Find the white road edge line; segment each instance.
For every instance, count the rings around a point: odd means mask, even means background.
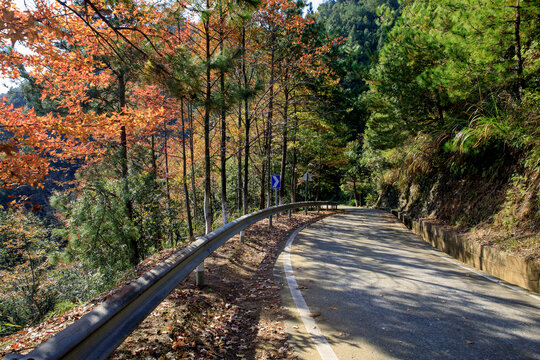
[[[305,327],[311,339],[323,360],[339,360],[313,318],[309,317],[310,311],[298,287],[298,285],[294,276],[290,258],[290,254],[292,243],[300,231],[304,229],[308,225],[296,230],[289,238],[283,253],[283,268],[291,294]]]
[[[439,257],[459,267],[469,271],[486,279],[490,281],[520,293],[530,296],[536,300],[540,301],[540,297],[518,287],[506,284],[498,279],[487,275],[479,271],[461,263],[454,259],[450,258],[446,255],[441,254],[425,244],[424,242],[418,239],[409,232],[411,231],[407,228],[409,238],[416,242],[420,243],[424,248],[430,251]]]

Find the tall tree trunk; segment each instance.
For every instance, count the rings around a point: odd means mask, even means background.
[[[169,173],[168,149],[168,135],[167,122],[168,121],[164,120],[164,144],[165,166],[165,180],[166,184],[167,206],[167,214],[169,218],[168,221],[170,221],[171,213],[171,196],[170,192]],[[173,242],[173,238],[171,235],[169,238],[169,242],[172,246]],[[170,234],[172,232],[167,232]],[[161,239],[161,234],[160,237]]]
[[[282,185],[279,191],[279,203],[282,204],[284,203],[285,187],[284,185],[285,181],[285,173],[286,167],[288,132],[288,117],[289,95],[289,91],[287,85],[285,85],[284,90],[284,106],[283,113],[282,150],[281,162],[280,173]],[[286,72],[285,79],[286,83],[288,79],[288,75]]]
[[[155,136],[153,133],[151,136],[151,155],[152,167],[153,185],[155,190],[158,190],[158,185],[157,180],[158,176],[157,159],[155,147]],[[157,230],[157,238],[154,239],[154,241],[156,248],[161,250],[163,248],[161,240],[162,240],[162,235],[161,226],[159,226]],[[157,202],[153,204],[153,208],[159,211],[159,203]]]
[[[194,160],[194,133],[193,110],[193,106],[191,102],[188,105],[189,118],[190,134],[190,158],[191,162],[190,167],[191,181],[193,201],[193,219],[197,219],[198,215],[198,211],[196,191],[196,184]]]
[[[250,126],[249,105],[249,101],[247,97],[244,100],[245,133],[244,144],[244,180],[243,184],[244,188],[243,195],[243,213],[244,215],[248,213],[248,195],[249,167],[250,139]],[[245,91],[248,87],[248,80],[246,66],[246,30],[244,25],[242,31],[242,76],[243,76]]]
[[[168,132],[166,120],[164,122],[164,144],[165,166],[165,177],[166,183],[167,205],[167,209],[169,213],[171,206],[170,186],[169,181],[169,172],[168,151]]]
[[[225,73],[223,67],[220,71],[220,89],[222,98],[221,109],[221,142],[220,146],[221,174],[221,198],[222,214],[223,224],[228,224],[227,196],[227,188],[226,165],[226,121],[225,98]],[[223,27],[222,25],[220,32],[220,49],[222,53],[224,48],[223,44],[224,40]]]
[[[520,12],[521,8],[520,4],[521,0],[517,0],[515,8],[515,27],[514,31],[515,41],[516,68],[518,84],[517,82],[517,93],[520,103],[522,98],[524,89],[523,68],[523,62],[522,58],[521,49],[520,30],[521,16]]]
[[[265,205],[265,201],[266,183],[266,165],[264,161],[263,164],[261,168],[261,175],[260,188],[259,205],[259,209],[264,209]],[[266,139],[266,134],[265,137]]]
[[[358,207],[358,198],[357,194],[356,179],[355,177],[352,178],[353,184],[353,190],[354,194],[355,206]]]
[[[266,151],[268,140],[267,123],[263,121],[263,128],[262,130],[263,134],[262,139],[263,137],[262,145],[260,141],[261,137],[258,124],[255,124],[256,132],[256,139],[258,139],[259,146],[258,147],[260,151],[262,159],[261,164],[260,177],[259,202],[259,209],[264,209],[266,201],[266,179],[267,175],[266,170],[267,170]]]
[[[317,177],[317,190],[315,202],[320,200],[321,184],[322,165],[322,154],[319,148],[319,162],[318,171],[319,173]]]
[[[211,58],[210,43],[211,39],[210,34],[210,28],[209,19],[204,21],[205,41],[206,78],[205,106],[204,121],[204,166],[205,170],[204,193],[204,207],[205,229],[206,235],[212,231],[212,222],[213,220],[211,204],[211,167],[210,144],[210,113],[211,91],[211,75],[210,62]],[[206,0],[206,8],[209,12],[210,8],[210,0]]]
[[[275,73],[274,69],[275,55],[275,36],[272,32],[271,39],[271,52],[270,75],[270,83],[269,96],[268,115],[266,143],[266,166],[268,170],[267,202],[267,207],[272,207],[272,185],[270,179],[272,172],[272,161],[271,157],[272,141],[273,116],[274,84],[274,79]]]
[[[126,210],[126,214],[130,222],[133,222],[134,217],[133,210],[133,205],[130,197],[128,181],[128,161],[127,138],[126,128],[123,124],[120,129],[121,133],[120,135],[121,153],[121,174],[124,196],[124,203]],[[130,262],[133,267],[137,265],[140,257],[140,253],[137,239],[131,235],[128,235],[128,246],[130,250]],[[121,71],[118,76],[119,86],[119,101],[120,111],[123,112],[126,106],[126,89],[125,76]]]
[[[181,120],[182,142],[182,171],[183,175],[182,179],[184,194],[186,205],[187,220],[188,224],[188,229],[189,239],[193,241],[193,229],[192,218],[190,208],[190,202],[187,183],[187,170],[186,147],[185,125],[184,104],[183,99],[181,99]]]
[[[291,202],[297,202],[297,177],[296,172],[297,156],[296,141],[298,125],[298,119],[296,113],[296,103],[294,103],[293,110],[294,111],[293,116],[294,121],[293,126],[293,133],[292,137],[293,149],[291,169]]]
[[[242,153],[241,139],[238,146],[237,161],[237,173],[238,171],[237,178],[237,208],[240,213],[242,206],[242,193],[243,189],[242,178],[242,157],[243,151]],[[238,108],[239,113],[238,118],[238,128],[240,131],[242,124],[242,105],[239,101]]]

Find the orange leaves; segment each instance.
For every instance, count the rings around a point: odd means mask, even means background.
[[[25,47],[0,53],[0,76],[13,78],[19,76],[18,67],[22,64],[41,89],[41,100],[55,105],[58,111],[54,113],[37,115],[33,109],[15,109],[4,101],[0,103],[0,129],[8,131],[7,140],[0,144],[0,186],[12,187],[27,183],[38,187],[49,171],[50,162],[56,159],[67,160],[99,156],[108,143],[118,140],[120,127],[125,125],[131,135],[154,127],[166,117],[173,114],[171,103],[157,89],[146,86],[140,88],[126,81],[126,106],[120,109],[118,93],[120,59],[118,49],[127,43],[140,44],[145,39],[144,34],[161,16],[151,4],[117,3],[111,8],[111,4],[98,0],[84,11],[106,11],[107,15],[138,29],[134,31],[127,28],[120,30],[112,29],[98,13],[84,20],[71,10],[82,11],[78,4],[70,4],[71,11],[57,2],[37,1],[31,9],[15,9],[12,0],[0,0],[1,7],[0,16],[1,45],[11,45],[7,41],[23,43]],[[40,19],[39,23],[33,23],[33,19]]]
[[[35,154],[20,154],[16,157],[8,157],[0,160],[0,186],[6,188],[16,187],[25,184],[29,184],[35,187],[40,187],[41,181],[45,178],[49,171],[49,165],[47,160]]]
[[[14,5],[14,2],[10,0],[2,0],[0,3],[0,31],[2,34],[2,45],[9,45],[4,43],[6,38],[10,40],[10,45],[14,45],[18,41],[22,42],[27,41],[31,42],[35,41],[38,35],[32,30],[35,26],[34,19],[24,12],[19,11]]]
[[[291,26],[292,25],[288,20],[286,12],[290,9],[296,6],[292,1],[288,0],[264,0],[263,5],[259,11],[259,16],[266,21],[274,24],[279,27]],[[300,26],[300,23],[295,24]]]

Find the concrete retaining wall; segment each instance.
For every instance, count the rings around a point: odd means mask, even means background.
[[[477,244],[468,240],[459,234],[454,232],[442,229],[441,227],[421,220],[415,220],[401,212],[396,211],[392,211],[408,228],[413,230],[417,234],[421,236],[422,240],[430,244],[434,247],[447,253],[458,260],[487,274],[501,279],[505,281],[535,292],[540,293],[540,261],[529,261],[500,251],[491,247]]]

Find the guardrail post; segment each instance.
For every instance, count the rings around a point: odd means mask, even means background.
[[[288,218],[291,219],[292,217],[292,209],[289,209],[288,212]]]
[[[204,261],[197,266],[196,271],[195,277],[196,279],[196,286],[199,287],[203,287],[204,285]]]
[[[244,231],[242,231],[244,230],[240,231],[239,235],[240,239],[240,242],[243,242]]]

